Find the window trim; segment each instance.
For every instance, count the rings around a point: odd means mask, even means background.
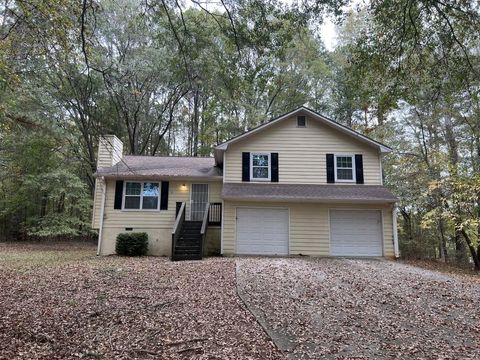
[[[347,154],[339,153],[338,154],[334,154],[334,165],[335,183],[356,183],[356,172],[355,155],[351,154]],[[352,179],[338,179],[337,174],[337,157],[350,157],[352,160]],[[338,169],[351,169],[349,168],[341,167]]]
[[[271,153],[263,152],[251,152],[250,155],[250,181],[253,182],[270,182],[271,180]],[[268,156],[268,178],[255,178],[253,175],[253,167],[254,169],[253,160],[253,156],[255,156],[256,155],[263,155]],[[257,167],[263,167],[261,166],[254,166]]]
[[[160,210],[161,192],[161,182],[159,181],[149,181],[132,180],[128,181],[124,181],[122,196],[122,206],[121,210],[124,211],[128,211],[126,212],[132,211],[136,212],[143,211],[147,212],[158,211]],[[159,192],[157,204],[157,208],[155,209],[143,209],[143,196],[144,184],[145,182],[150,183],[157,183],[158,185]],[[125,208],[125,197],[128,196],[140,196],[140,208],[136,209],[133,209]],[[126,187],[127,183],[139,183],[141,184],[141,188],[140,195],[126,195]]]

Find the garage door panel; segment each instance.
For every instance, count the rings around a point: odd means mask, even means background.
[[[336,256],[383,256],[383,251],[382,241],[383,237],[382,232],[381,211],[373,210],[330,210],[330,243],[331,255]]]
[[[288,209],[258,208],[237,208],[236,223],[236,254],[263,255],[288,255]]]

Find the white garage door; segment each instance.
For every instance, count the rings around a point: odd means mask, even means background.
[[[332,256],[383,256],[382,235],[382,227],[381,212],[374,210],[330,210],[330,252]]]
[[[289,221],[288,209],[258,208],[237,208],[236,215],[236,253],[247,255],[288,255]]]

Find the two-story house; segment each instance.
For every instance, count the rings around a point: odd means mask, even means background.
[[[391,151],[390,148],[305,107],[300,108],[263,124],[215,147],[213,158],[175,157],[122,156],[122,142],[114,136],[104,136],[99,143],[98,165],[92,227],[99,230],[98,254],[114,254],[116,237],[121,232],[146,232],[149,236],[149,252],[153,255],[166,255],[176,259],[201,258],[201,253],[220,253],[224,255],[300,255],[323,256],[398,256],[395,207],[396,197],[382,185],[382,155]]]

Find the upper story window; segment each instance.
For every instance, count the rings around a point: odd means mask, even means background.
[[[297,127],[306,127],[306,116],[297,116]]]
[[[270,181],[271,175],[271,163],[270,154],[266,154],[252,153],[250,161],[251,167],[250,171],[251,177],[250,175],[250,180],[255,181]]]
[[[125,182],[124,194],[123,209],[130,210],[158,210],[160,201],[159,200],[160,196],[160,192],[159,183],[145,182]]]
[[[353,155],[335,155],[335,182],[355,182],[355,170],[354,172],[355,164],[355,159]]]

